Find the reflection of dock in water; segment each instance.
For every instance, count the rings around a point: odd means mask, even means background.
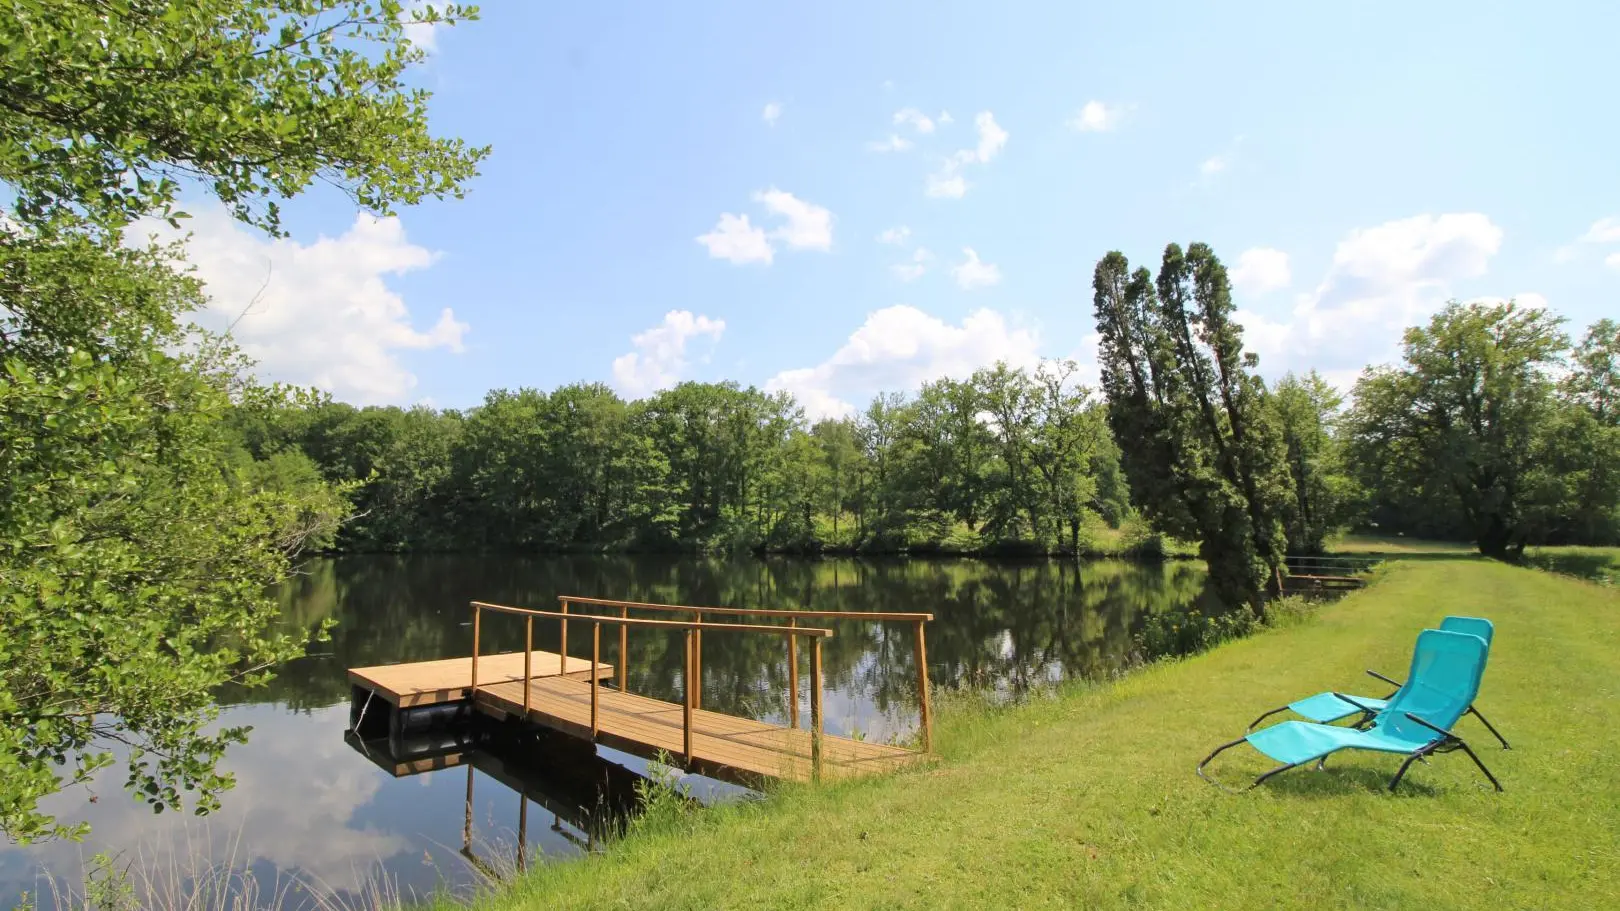
[[[636,810],[638,799],[636,784],[641,776],[626,768],[596,756],[591,746],[553,733],[513,739],[479,726],[461,726],[398,739],[365,741],[351,730],[344,738],[351,747],[397,779],[464,766],[466,782],[461,855],[487,878],[500,879],[511,867],[480,855],[474,836],[474,787],[479,774],[494,781],[517,796],[515,869],[523,869],[528,861],[530,804],[550,817],[549,831],[583,851],[595,850],[599,839],[619,829]],[[483,845],[485,851],[499,850],[499,842]]]
[[[502,720],[518,730],[557,732],[591,745],[600,744],[648,759],[666,757],[691,771],[751,785],[770,778],[798,781],[853,777],[897,770],[925,757],[930,747],[931,717],[923,627],[932,614],[687,607],[563,596],[559,612],[473,602],[473,653],[470,657],[355,669],[348,672],[352,690],[351,729],[365,739],[387,735],[395,748],[414,732],[479,714]],[[819,619],[868,622],[904,622],[914,627],[922,751],[823,732],[821,640],[833,636],[833,630],[799,623]],[[702,636],[704,631],[743,632],[777,637],[786,641],[789,672],[788,725],[781,725],[702,709]],[[627,692],[626,639],[632,627],[642,632],[685,635],[680,705]],[[517,616],[525,621],[525,651],[508,654],[479,655],[480,630],[485,612]],[[533,650],[534,620],[559,623],[562,654]],[[591,628],[592,654],[588,660],[566,655],[569,621]],[[799,725],[799,665],[802,639],[809,653],[809,726]],[[602,626],[618,632],[618,667],[601,662]],[[680,620],[631,618],[630,610],[681,614]],[[715,622],[705,616],[745,616],[750,622]],[[571,606],[605,613],[570,613]]]

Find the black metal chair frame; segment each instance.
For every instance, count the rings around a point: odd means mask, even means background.
[[[1364,729],[1376,717],[1377,711],[1341,694],[1334,693],[1341,699],[1357,707],[1362,713],[1359,719],[1349,726],[1356,729]],[[1464,713],[1474,715],[1501,744],[1504,750],[1512,749],[1508,742],[1472,703]],[[1394,687],[1390,694],[1384,697],[1386,701],[1394,696],[1404,684],[1368,668],[1367,674]],[[1287,704],[1262,714],[1249,724],[1247,730],[1252,731],[1266,718],[1289,709]]]
[[[1501,784],[1463,739],[1451,731],[1433,724],[1410,712],[1404,712],[1405,717],[1441,735],[1426,745],[1408,754],[1387,787],[1392,793],[1415,761],[1427,762],[1427,756],[1463,750],[1490,782],[1497,792],[1505,791]],[[1219,746],[1198,764],[1196,772],[1200,778],[1230,793],[1243,793],[1219,782],[1205,773],[1205,767],[1218,755],[1228,749],[1246,742],[1246,737]],[[1251,790],[1277,774],[1310,762],[1308,758],[1301,762],[1283,764],[1258,776],[1244,791]],[[1376,716],[1376,711],[1342,694],[1333,694],[1363,711],[1363,720],[1356,725],[1356,729],[1363,729],[1368,720]],[[1317,770],[1323,769],[1329,753],[1317,758]],[[1504,749],[1508,748],[1504,739]]]

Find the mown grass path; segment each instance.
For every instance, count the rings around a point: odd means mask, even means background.
[[[999,712],[955,705],[942,712],[942,762],[934,769],[823,789],[790,789],[761,805],[697,814],[651,827],[593,859],[545,866],[481,905],[489,909],[612,907],[697,908],[1114,908],[1620,908],[1620,591],[1537,571],[1481,561],[1427,561],[1390,564],[1373,586],[1324,608],[1308,622],[1227,645],[1195,659],[1153,667],[1118,681]],[[1232,739],[1261,709],[1327,688],[1382,695],[1364,667],[1404,677],[1414,636],[1449,612],[1487,616],[1497,624],[1497,637],[1479,704],[1515,746],[1505,753],[1473,718],[1458,725],[1508,789],[1494,794],[1461,753],[1413,769],[1395,796],[1383,791],[1399,757],[1340,753],[1325,772],[1295,770],[1242,797],[1223,793],[1194,777],[1194,764],[1218,742]],[[1234,783],[1265,768],[1268,761],[1245,748],[1216,771]]]

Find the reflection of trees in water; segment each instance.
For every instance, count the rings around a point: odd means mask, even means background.
[[[290,628],[312,630],[328,617],[338,621],[330,642],[312,646],[312,656],[282,670],[266,690],[225,692],[225,701],[278,701],[303,710],[347,699],[346,668],[470,654],[469,602],[473,599],[554,610],[561,594],[708,606],[869,611],[928,611],[936,616],[927,628],[930,678],[941,687],[990,687],[1018,691],[1063,677],[1104,675],[1129,662],[1134,634],[1147,614],[1192,605],[1204,587],[1203,566],[1187,562],[1070,561],[994,562],[975,560],[742,559],[636,556],[493,557],[424,555],[347,557],[313,561],[282,589],[283,622]],[[822,645],[826,688],[885,713],[914,711],[916,674],[913,634],[908,625],[842,622]],[[786,644],[781,637],[710,631],[703,640],[704,708],[779,719],[786,715],[788,671]],[[628,663],[631,691],[678,701],[683,663],[681,633],[632,630]],[[519,650],[524,639],[521,619],[486,615],[480,643],[482,652]],[[592,624],[579,619],[569,623],[570,656],[589,658]],[[535,621],[535,647],[556,651],[558,631],[555,621]],[[618,664],[616,627],[602,626],[603,660]],[[808,686],[808,646],[800,660],[800,689]]]

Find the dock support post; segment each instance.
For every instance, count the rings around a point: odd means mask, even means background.
[[[520,791],[519,796],[520,802],[518,828],[517,854],[516,863],[518,871],[522,872],[526,869],[527,849],[527,825],[528,805],[529,801],[526,795]]]
[[[799,726],[798,680],[798,635],[791,634],[787,636],[788,646],[788,665],[789,717],[790,727],[796,730]],[[797,628],[797,618],[789,618],[789,628]]]
[[[567,665],[568,621],[565,617],[560,620],[559,665],[559,674],[565,676],[567,673]],[[561,613],[567,615],[570,603],[564,599],[561,603]]]
[[[599,676],[596,672],[596,667],[600,665],[600,642],[601,624],[598,622],[593,625],[592,671],[590,675],[591,719],[592,742],[596,741],[599,730],[599,711],[598,702]]]
[[[473,638],[469,687],[469,699],[476,702],[477,674],[480,641],[481,607],[474,606]]]
[[[628,624],[619,624],[618,674],[618,688],[621,693],[627,692],[627,669],[628,665],[627,650]],[[629,619],[629,607],[621,607],[621,619]]]
[[[683,711],[683,747],[686,766],[690,767],[693,760],[693,736],[692,732],[693,712],[693,698],[694,688],[692,678],[693,661],[695,653],[694,646],[694,628],[688,628],[685,633],[685,660]]]
[[[823,732],[821,639],[814,636],[811,640],[811,717],[812,771],[813,779],[820,781],[822,766],[822,738]]]
[[[915,659],[917,667],[919,692],[918,692],[923,752],[931,752],[932,734],[932,719],[924,626],[924,622],[920,620],[915,623]]]
[[[474,767],[469,763],[467,767],[467,777],[465,803],[463,835],[463,851],[470,851],[472,843],[473,821]]]
[[[531,663],[533,648],[532,636],[533,632],[533,616],[531,615],[525,618],[524,690],[524,700],[523,705],[526,722],[531,705],[531,690],[532,670]]]
[[[693,677],[695,682],[693,690],[694,694],[693,703],[694,709],[701,709],[702,699],[702,631],[699,627],[695,632],[694,643]],[[695,622],[701,624],[703,620],[702,612],[695,612]]]

